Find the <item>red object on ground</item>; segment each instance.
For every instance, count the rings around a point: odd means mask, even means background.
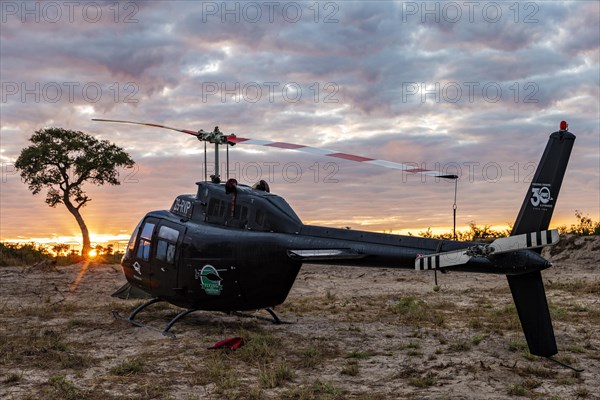
[[[244,345],[245,343],[244,339],[241,337],[232,337],[234,338],[225,339],[216,343],[211,347],[207,348],[210,349],[230,349],[234,350]]]

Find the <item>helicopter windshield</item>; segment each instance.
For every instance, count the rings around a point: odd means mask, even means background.
[[[135,246],[135,242],[141,225],[143,220],[137,224],[137,225],[133,232],[129,241],[125,255],[126,258],[129,258]]]

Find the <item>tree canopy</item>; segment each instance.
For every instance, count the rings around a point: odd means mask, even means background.
[[[92,136],[79,131],[66,130],[61,128],[45,128],[34,133],[30,139],[32,145],[22,150],[14,166],[20,171],[22,178],[34,195],[40,193],[44,188],[48,188],[45,201],[49,206],[54,207],[58,204],[64,204],[76,219],[82,231],[83,241],[82,255],[86,255],[90,249],[89,233],[79,211],[84,206],[91,200],[83,190],[82,186],[84,182],[89,182],[100,186],[105,184],[120,185],[118,167],[129,168],[133,167],[134,163],[130,156],[119,147],[105,140],[98,140]]]

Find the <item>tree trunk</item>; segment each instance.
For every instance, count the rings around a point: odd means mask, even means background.
[[[63,198],[65,204],[70,213],[74,216],[81,230],[83,243],[82,244],[82,248],[81,255],[86,258],[89,258],[89,253],[91,249],[91,244],[89,236],[89,232],[87,227],[78,209],[71,204],[68,200]]]

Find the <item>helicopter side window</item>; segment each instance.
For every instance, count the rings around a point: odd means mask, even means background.
[[[234,211],[232,218],[236,220],[243,220],[241,221],[247,220],[248,216],[248,207],[244,206],[237,206]]]
[[[264,223],[265,219],[265,215],[263,211],[259,209],[256,211],[255,220],[256,224],[260,226],[262,226]]]
[[[255,223],[259,226],[266,230],[270,230],[270,226],[268,218],[266,213],[262,210],[258,209],[257,211],[256,209],[255,219]]]
[[[214,198],[210,200],[209,205],[208,213],[210,216],[221,217],[221,218],[225,216],[226,208],[227,208],[226,203],[220,200]]]
[[[243,206],[236,209],[234,217],[237,219],[238,217],[240,220],[240,226],[245,226],[248,222],[248,207],[244,206]]]
[[[144,225],[138,246],[137,257],[145,261],[149,261],[151,240],[152,234],[154,230],[155,224],[147,222]]]
[[[219,201],[213,198],[213,199],[210,200],[208,210],[208,215],[213,216],[214,216],[218,215]]]
[[[175,229],[171,228],[167,226],[162,226],[159,231],[158,238],[159,238],[157,246],[156,258],[159,260],[164,261],[168,263],[173,264],[175,259],[176,243],[178,239],[179,235],[179,231]]]

